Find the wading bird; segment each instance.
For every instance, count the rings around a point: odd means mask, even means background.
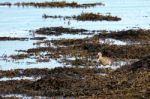
[[[98,62],[100,62],[100,64],[104,65],[102,66],[111,65],[112,61],[111,59],[107,57],[103,57],[101,52],[99,52],[98,55]]]

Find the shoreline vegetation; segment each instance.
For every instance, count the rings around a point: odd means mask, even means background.
[[[9,2],[1,3],[0,2],[0,6],[12,6],[25,7],[29,7],[30,6],[38,8],[44,8],[48,7],[53,8],[58,7],[62,8],[66,7],[77,8],[86,8],[98,6],[104,6],[104,4],[102,3],[94,3],[80,4],[76,3],[78,2],[74,2],[68,3],[70,2],[61,1],[63,2],[20,2],[14,3],[14,4]]]
[[[64,34],[80,34],[81,33],[82,34],[86,32],[88,32],[88,30],[83,29],[79,29],[67,28],[63,27],[59,26],[61,27],[47,27],[38,29],[32,32],[36,33],[34,34],[47,35],[56,35],[56,36]]]
[[[132,30],[112,31],[100,31],[102,32],[97,31],[98,33],[92,37],[83,39],[71,39],[49,40],[36,38],[40,41],[33,43],[36,45],[44,44],[46,46],[44,47],[30,48],[26,50],[19,50],[23,54],[12,55],[7,57],[12,59],[17,60],[29,58],[33,58],[36,59],[36,62],[46,62],[51,61],[48,59],[57,59],[62,58],[62,62],[67,64],[68,62],[73,67],[60,67],[52,69],[39,69],[35,68],[31,69],[20,69],[3,71],[2,69],[0,72],[0,78],[7,77],[13,78],[14,77],[20,77],[20,80],[12,80],[0,81],[0,93],[5,94],[24,94],[28,96],[35,96],[58,97],[72,97],[84,99],[91,98],[117,98],[119,97],[128,99],[133,98],[142,98],[140,97],[150,98],[150,88],[149,79],[150,71],[149,73],[150,65],[150,55],[147,54],[150,53],[149,38],[150,38],[149,34],[149,30],[140,29],[136,30]],[[118,60],[125,59],[123,60],[132,59],[139,59],[131,64],[127,64],[115,70],[108,68],[96,68],[94,67],[96,64],[91,60],[96,59],[96,54],[100,51],[106,56],[110,57],[115,60],[120,59]],[[71,33],[90,32],[87,30],[81,29],[77,29],[58,27],[51,27],[47,28],[41,28],[32,32],[38,35],[44,33],[45,37],[50,36],[46,34],[55,34],[59,35],[63,33],[63,32],[67,33]],[[102,44],[98,41],[105,38],[112,38],[125,41],[140,41],[138,42],[148,41],[147,45],[140,44],[124,45],[116,45]],[[39,78],[40,79],[34,80],[21,79],[21,77],[33,77],[33,79]],[[75,60],[67,60],[67,57],[75,57]],[[83,65],[85,67],[79,67]],[[89,66],[94,66],[92,68]],[[11,38],[7,38],[8,40]]]
[[[44,13],[42,17],[45,19],[50,18],[57,19],[55,18],[65,19],[63,20],[67,19],[71,20],[72,19],[79,21],[105,21],[103,20],[108,21],[119,21],[122,19],[116,16],[106,15],[102,15],[98,13],[97,14],[93,13],[82,13],[82,14],[75,16],[76,15],[72,16],[50,16],[45,14]]]
[[[43,40],[47,38],[45,37],[34,37],[30,38],[24,37],[0,37],[0,41],[22,41],[35,40]]]
[[[149,34],[150,30],[144,30],[141,29],[137,30],[115,31],[111,31],[109,32],[105,31],[98,33],[92,37],[87,38],[83,39],[69,39],[51,40],[47,40],[39,41],[33,44],[39,46],[39,47],[34,48],[30,48],[26,50],[20,51],[18,52],[22,52],[22,54],[12,55],[11,54],[10,58],[17,60],[29,58],[34,57],[34,60],[35,58],[37,62],[47,62],[51,61],[49,60],[50,58],[54,59],[58,59],[62,58],[62,62],[71,64],[72,65],[81,65],[83,66],[90,65],[88,66],[95,65],[95,63],[91,61],[97,57],[93,57],[100,51],[105,55],[103,56],[108,56],[114,59],[115,60],[120,59],[124,60],[125,59],[139,59],[146,56],[148,52],[149,54],[150,52],[149,39],[150,38]],[[88,30],[81,29],[77,29],[58,27],[49,27],[45,28],[41,28],[34,31],[32,32],[38,35],[47,35],[45,36],[54,35],[60,35],[63,33],[79,34],[83,32],[87,32]],[[130,43],[135,42],[141,42],[136,44],[118,45],[111,45],[108,43],[101,43],[100,40],[108,38],[126,41]],[[73,57],[76,59],[71,61],[66,58],[69,57]],[[44,45],[44,47],[40,47],[40,45]],[[38,57],[42,55],[42,59]],[[45,53],[44,55],[41,53]]]
[[[14,41],[18,40],[19,41],[23,41],[28,40],[28,38],[24,38],[14,37],[0,37],[0,41]]]
[[[97,36],[103,38],[111,38],[120,40],[124,40],[139,41],[150,41],[150,30],[148,29],[149,30],[143,29],[132,29],[128,30],[116,31],[105,32],[103,33],[99,33],[98,35],[95,35],[96,38]]]
[[[21,94],[21,97],[31,96],[35,97],[37,96],[46,97],[46,99],[52,98],[56,99],[59,97],[63,98],[92,99],[107,99],[111,98],[116,99],[120,98],[127,99],[150,99],[150,33],[150,29],[133,29],[116,31],[98,30],[87,30],[80,27],[76,28],[70,27],[57,26],[55,27],[46,27],[40,28],[33,30],[29,30],[30,36],[20,37],[6,37],[4,36],[0,37],[0,42],[2,43],[6,41],[11,42],[16,41],[29,41],[34,40],[31,45],[25,48],[20,49],[16,48],[12,48],[15,53],[7,53],[9,50],[4,46],[7,49],[1,52],[0,60],[3,66],[0,64],[0,99],[20,99],[16,96]],[[48,18],[57,19],[64,19],[64,24],[66,24],[65,19],[71,27],[70,20],[85,21],[119,21],[123,18],[109,14],[105,15],[98,13],[89,12],[85,13],[84,12],[86,8],[102,6],[105,6],[105,4],[99,2],[95,3],[85,3],[81,4],[77,2],[56,1],[52,2],[18,2],[14,3],[8,2],[0,3],[0,6],[6,6],[10,7],[13,6],[17,7],[46,8],[63,8],[68,7],[69,9],[74,8],[80,8],[83,13],[77,15],[67,16],[57,15],[59,16],[53,15],[43,14],[42,18],[46,19]],[[97,53],[101,52],[105,58],[105,56],[111,59],[113,64],[105,67],[100,64],[97,60]],[[20,65],[15,69],[8,70],[7,66],[4,69],[3,67],[8,64],[4,62],[9,62],[11,67],[11,62]],[[77,36],[83,35],[88,36],[85,38],[73,38],[73,39],[65,37],[62,39],[64,35],[62,34],[68,34]],[[32,67],[32,63],[37,68],[27,68],[30,66]],[[48,64],[49,67],[45,68],[41,68],[44,67]],[[61,66],[59,67],[55,67],[56,64]],[[23,46],[28,43],[23,42]],[[14,44],[18,47],[16,42]],[[0,47],[2,48],[5,43]],[[24,63],[27,67],[24,67]],[[22,67],[26,69],[21,69]],[[39,65],[43,65],[39,67]],[[44,24],[40,25],[43,26]]]
[[[22,74],[29,75],[31,75],[30,76],[35,74],[37,76],[42,75],[44,76],[40,79],[36,81],[24,80],[14,81],[16,80],[8,81],[0,81],[0,87],[1,85],[0,92],[3,94],[8,94],[6,93],[12,94],[16,93],[17,94],[25,94],[29,96],[41,96],[54,97],[58,96],[65,97],[72,97],[85,99],[90,98],[108,98],[110,97],[117,98],[119,97],[128,99],[133,98],[148,98],[150,97],[149,92],[150,94],[149,86],[150,88],[149,81],[149,76],[150,56],[147,56],[134,63],[133,64],[124,66],[114,71],[112,71],[106,74],[107,75],[100,75],[104,73],[104,72],[99,69],[91,68],[71,68],[63,67],[52,69],[51,70],[45,69],[41,70],[35,69],[22,70]],[[8,75],[7,73],[11,73],[9,75],[18,75],[20,72],[20,70],[10,72],[0,71],[3,75]],[[39,71],[38,73],[36,72]]]

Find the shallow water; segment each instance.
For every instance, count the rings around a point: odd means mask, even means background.
[[[127,45],[128,43],[127,42],[114,39],[109,38],[107,39],[101,39],[100,38],[99,43],[112,45]]]
[[[0,81],[4,81],[17,80],[28,80],[35,81],[41,78],[39,77],[35,77],[37,78],[32,77],[28,77],[22,76],[24,77],[16,77],[8,78],[6,77],[0,78]]]
[[[5,97],[9,97],[7,98],[12,97],[13,97],[21,99],[48,99],[49,97],[40,96],[36,96],[32,97],[34,96],[29,96],[22,94],[0,94],[0,96]]]
[[[34,36],[33,35],[29,30],[34,30],[43,27],[53,27],[58,26],[78,28],[83,28],[89,30],[119,30],[135,28],[140,28],[149,29],[150,27],[150,9],[149,11],[150,5],[150,1],[148,0],[116,0],[114,3],[114,0],[101,0],[100,2],[104,3],[106,5],[104,6],[99,6],[83,9],[85,8],[67,8],[69,7],[63,8],[44,8],[24,7],[26,8],[11,6],[13,7],[0,6],[0,36],[19,37],[26,37],[30,38]],[[42,15],[45,14],[52,15],[56,15],[69,16],[81,14],[83,12],[87,12],[100,13],[104,14],[111,13],[112,16],[117,16],[122,18],[122,20],[120,21],[115,22],[103,21],[97,21],[93,22],[89,21],[85,22],[81,21],[71,20],[69,25],[68,22],[70,20],[56,19],[42,19]],[[27,59],[28,60],[23,60],[23,62],[10,61],[6,61],[0,58],[0,68],[5,70],[9,69],[26,68],[53,68],[56,66],[63,66],[63,64],[61,64],[55,60],[53,60],[47,63],[36,63],[35,60]],[[31,40],[27,41],[0,41],[0,57],[4,56],[8,56],[12,54],[18,53],[14,50],[24,50],[30,48],[37,47],[32,44],[38,41],[34,40],[34,41]],[[51,40],[53,39],[57,39],[66,38],[64,39],[84,38],[88,36],[86,35],[78,35],[64,34],[58,37],[56,36],[47,36],[47,39]],[[44,0],[1,0],[0,3],[5,2],[11,2],[13,3],[26,1],[24,2],[32,1],[41,2],[46,1]],[[65,0],[69,2],[76,1],[80,3],[90,3],[97,2],[97,0]],[[112,40],[116,43],[114,44],[119,44],[126,45],[126,43],[124,42],[116,41]],[[45,0],[47,1],[51,1],[52,0]],[[63,0],[56,0],[58,1],[62,1]],[[31,62],[32,64],[27,64]],[[39,36],[41,35],[37,35],[35,36]]]
[[[146,0],[131,0],[133,1],[127,0],[122,0],[124,1],[116,0],[115,2],[111,0],[101,0],[101,2],[105,3],[105,6],[101,6],[84,9],[82,8],[76,8],[78,9],[72,8],[74,9],[68,8],[44,8],[25,7],[26,8],[18,7],[20,8],[12,6],[11,8],[7,7],[0,7],[0,14],[1,12],[0,18],[4,20],[0,20],[0,26],[5,28],[1,28],[0,31],[4,32],[7,28],[9,28],[7,32],[11,31],[14,32],[27,30],[34,29],[45,26],[61,26],[68,27],[67,21],[65,24],[64,21],[65,20],[55,19],[46,19],[46,20],[41,18],[44,13],[46,14],[53,15],[60,15],[64,16],[66,15],[70,16],[73,15],[77,15],[83,12],[87,12],[104,13],[102,14],[110,13],[114,16],[117,16],[122,18],[122,20],[118,22],[109,22],[105,21],[101,22],[80,22],[72,20],[71,21],[71,25],[70,23],[69,27],[82,28],[93,30],[94,29],[98,30],[100,29],[105,30],[103,29],[112,30],[119,30],[131,28],[136,27],[144,28],[148,28],[150,27],[149,23],[150,19],[149,6],[150,8],[150,1]],[[87,3],[93,1],[91,0],[87,1],[82,0],[79,2],[84,1],[84,3]],[[73,0],[76,1],[80,1],[78,0]],[[4,2],[2,1],[4,0],[0,1],[0,2]],[[16,2],[18,1],[20,0],[16,0]],[[34,1],[36,0],[32,0]],[[42,0],[44,1],[46,0]]]

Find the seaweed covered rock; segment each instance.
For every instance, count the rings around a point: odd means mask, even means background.
[[[45,35],[60,35],[64,33],[65,34],[77,34],[80,33],[78,34],[85,32],[87,32],[87,30],[83,29],[75,29],[71,28],[57,27],[48,27],[46,28],[41,28],[36,30],[35,32],[36,34]]]
[[[149,41],[150,39],[150,30],[138,29],[131,29],[129,30],[125,30],[119,31],[109,32],[111,33],[104,32],[97,35],[94,37],[107,38],[111,38],[120,40],[124,40],[139,41]]]
[[[133,70],[140,69],[150,69],[150,55],[146,57],[145,57],[137,62],[136,62],[131,65],[131,69]]]
[[[77,15],[71,16],[59,16],[61,15],[57,16],[53,16],[44,14],[42,17],[46,19],[47,18],[55,18],[53,19],[57,18],[70,19],[68,20],[72,19],[80,21],[119,21],[122,19],[116,16],[107,15],[103,15],[98,13],[80,13],[82,14],[75,16]]]
[[[149,55],[145,57],[136,62],[135,62],[130,65],[126,65],[120,68],[113,72],[113,74],[120,74],[118,73],[124,74],[128,74],[133,72],[136,73],[134,72],[144,71],[148,71],[150,68],[150,55]]]
[[[100,94],[101,92],[101,90],[98,90],[102,88],[102,85],[101,84],[105,81],[105,77],[101,76],[94,75],[98,72],[93,69],[79,68],[58,68],[53,70],[52,70],[51,74],[48,75],[41,79],[26,86],[25,85],[25,89],[30,90],[32,89],[34,93],[35,92],[44,93],[41,95],[52,96],[86,96],[94,94]],[[99,86],[100,84],[101,86]]]
[[[104,20],[109,21],[119,21],[122,19],[116,16],[107,15],[105,16],[100,14],[88,13],[82,13],[82,14],[75,17],[77,19],[75,20],[88,21],[95,21],[99,20],[100,21]]]

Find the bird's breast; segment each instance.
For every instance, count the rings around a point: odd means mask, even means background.
[[[110,65],[111,64],[111,60],[108,58],[104,57],[100,59],[99,60],[102,65]]]

